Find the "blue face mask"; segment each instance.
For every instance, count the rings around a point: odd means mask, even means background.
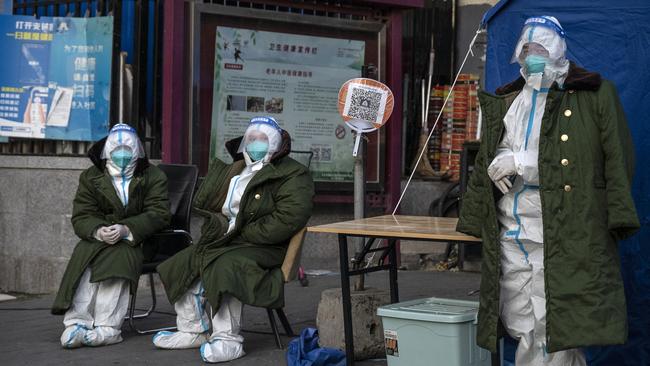
[[[543,72],[546,64],[548,60],[546,57],[538,55],[530,55],[526,57],[524,62],[526,67],[526,73],[529,75]]]
[[[119,168],[123,169],[127,167],[131,161],[133,157],[133,156],[132,152],[126,149],[121,148],[116,150],[111,153],[111,159]]]
[[[257,140],[250,143],[246,146],[246,150],[248,154],[252,161],[258,161],[264,158],[268,151],[270,145],[266,142]]]

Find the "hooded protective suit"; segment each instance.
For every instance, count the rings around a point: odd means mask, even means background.
[[[185,250],[159,266],[158,270],[177,313],[178,332],[158,332],[153,339],[154,346],[167,349],[199,348],[202,359],[207,362],[224,362],[243,356],[243,337],[239,335],[243,303],[275,308],[283,295],[278,271],[283,257],[286,243],[296,231],[303,227],[311,214],[313,185],[306,168],[288,157],[290,138],[271,117],[258,117],[252,119],[234,155],[236,162],[227,169],[220,160],[213,163],[194,203],[195,211],[206,218],[199,243]],[[212,332],[209,337],[210,320],[206,311],[206,301],[210,301],[214,312],[212,319]],[[192,286],[183,287],[191,280]]]
[[[167,226],[170,218],[167,196],[166,177],[158,168],[149,165],[140,142],[134,130],[126,124],[117,124],[112,128],[108,137],[94,145],[88,154],[95,165],[81,174],[79,187],[74,202],[72,221],[76,234],[82,239],[76,247],[68,265],[52,309],[53,314],[65,313],[64,322],[66,328],[61,338],[62,347],[75,348],[83,345],[94,346],[113,344],[121,341],[121,327],[128,307],[129,287],[135,284],[139,276],[142,263],[142,244],[145,238]]]
[[[541,126],[549,88],[553,83],[562,86],[570,65],[565,56],[566,47],[563,30],[555,18],[545,16],[527,19],[512,60],[521,64],[520,74],[527,81],[522,90],[512,103],[504,118],[505,132],[494,159],[488,168],[488,176],[505,195],[499,200],[497,216],[501,227],[500,237],[501,249],[500,309],[502,322],[511,336],[519,341],[516,356],[516,365],[546,365],[569,366],[585,365],[585,360],[581,350],[569,350],[552,353],[546,353],[546,305],[544,283],[544,262],[542,208],[539,190],[538,151]]]
[[[518,364],[584,364],[583,356],[574,349],[586,346],[620,344],[627,340],[627,323],[625,297],[618,253],[618,241],[630,237],[640,227],[631,192],[634,163],[634,147],[623,109],[613,83],[570,62],[565,76],[557,61],[564,48],[561,27],[551,16],[528,20],[514,57],[522,66],[522,77],[497,89],[495,95],[479,91],[483,119],[480,147],[459,214],[458,231],[482,238],[482,265],[477,343],[495,353],[499,336],[506,330],[520,341],[516,357]],[[541,28],[551,30],[551,43],[532,43]],[[531,96],[530,108],[519,114],[519,124],[512,117],[525,104],[520,95]],[[544,109],[535,107],[542,99],[531,97],[536,92],[545,94]],[[546,93],[546,77],[554,80]],[[531,76],[540,69],[541,60],[542,78]]]

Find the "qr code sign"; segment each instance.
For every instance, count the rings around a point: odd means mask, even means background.
[[[332,162],[332,145],[312,145],[311,150],[313,153],[312,161],[321,163],[326,162]]]
[[[351,84],[348,90],[348,94],[343,114],[347,117],[354,119],[375,123],[382,123],[386,101],[387,93],[381,89],[363,86],[359,84]]]

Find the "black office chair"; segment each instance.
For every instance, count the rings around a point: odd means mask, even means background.
[[[309,168],[314,155],[314,151],[308,151],[292,150],[289,155],[290,157]]]
[[[157,166],[168,176],[168,194],[172,216],[169,228],[153,235],[144,242],[143,249],[145,259],[141,274],[149,277],[152,299],[152,304],[148,310],[141,314],[135,314],[135,307],[137,292],[137,287],[131,296],[129,313],[126,318],[132,330],[140,334],[154,333],[160,330],[168,330],[176,328],[170,327],[147,330],[141,330],[136,327],[134,320],[148,317],[156,308],[156,295],[153,275],[157,266],[165,260],[192,244],[192,238],[190,234],[190,219],[191,207],[198,177],[198,170],[196,166],[192,165],[168,164],[161,164]]]
[[[435,217],[458,217],[462,203],[462,197],[466,191],[470,176],[474,169],[475,160],[480,146],[479,141],[466,141],[463,145],[463,150],[461,156],[461,165],[460,178],[459,182],[454,183],[447,188],[440,197],[432,202],[429,207],[429,215]],[[461,271],[464,267],[464,262],[467,256],[480,259],[481,255],[481,250],[480,246],[472,245],[466,248],[466,244],[462,243],[458,243],[458,267]],[[445,253],[445,260],[449,259],[453,248],[453,244],[447,243]]]
[[[281,268],[282,270],[284,283],[288,283],[297,277],[303,288],[309,285],[303,267],[299,265],[306,229],[304,228],[292,237],[288,246],[286,255]],[[266,308],[267,313],[276,345],[278,349],[284,349],[274,314],[273,309],[275,311],[285,331],[285,335],[289,337],[294,337],[295,335],[285,314],[283,308],[276,309]],[[306,151],[292,150],[289,155],[297,161],[305,166],[309,169],[314,155],[313,151]],[[266,332],[253,332],[249,330],[243,330],[247,332],[266,334]]]

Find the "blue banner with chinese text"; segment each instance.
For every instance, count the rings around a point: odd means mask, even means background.
[[[3,71],[0,75],[0,136],[64,140],[95,141],[107,135],[109,118],[113,24],[113,17],[76,18],[15,16],[0,15],[0,33],[3,55],[0,62]]]

